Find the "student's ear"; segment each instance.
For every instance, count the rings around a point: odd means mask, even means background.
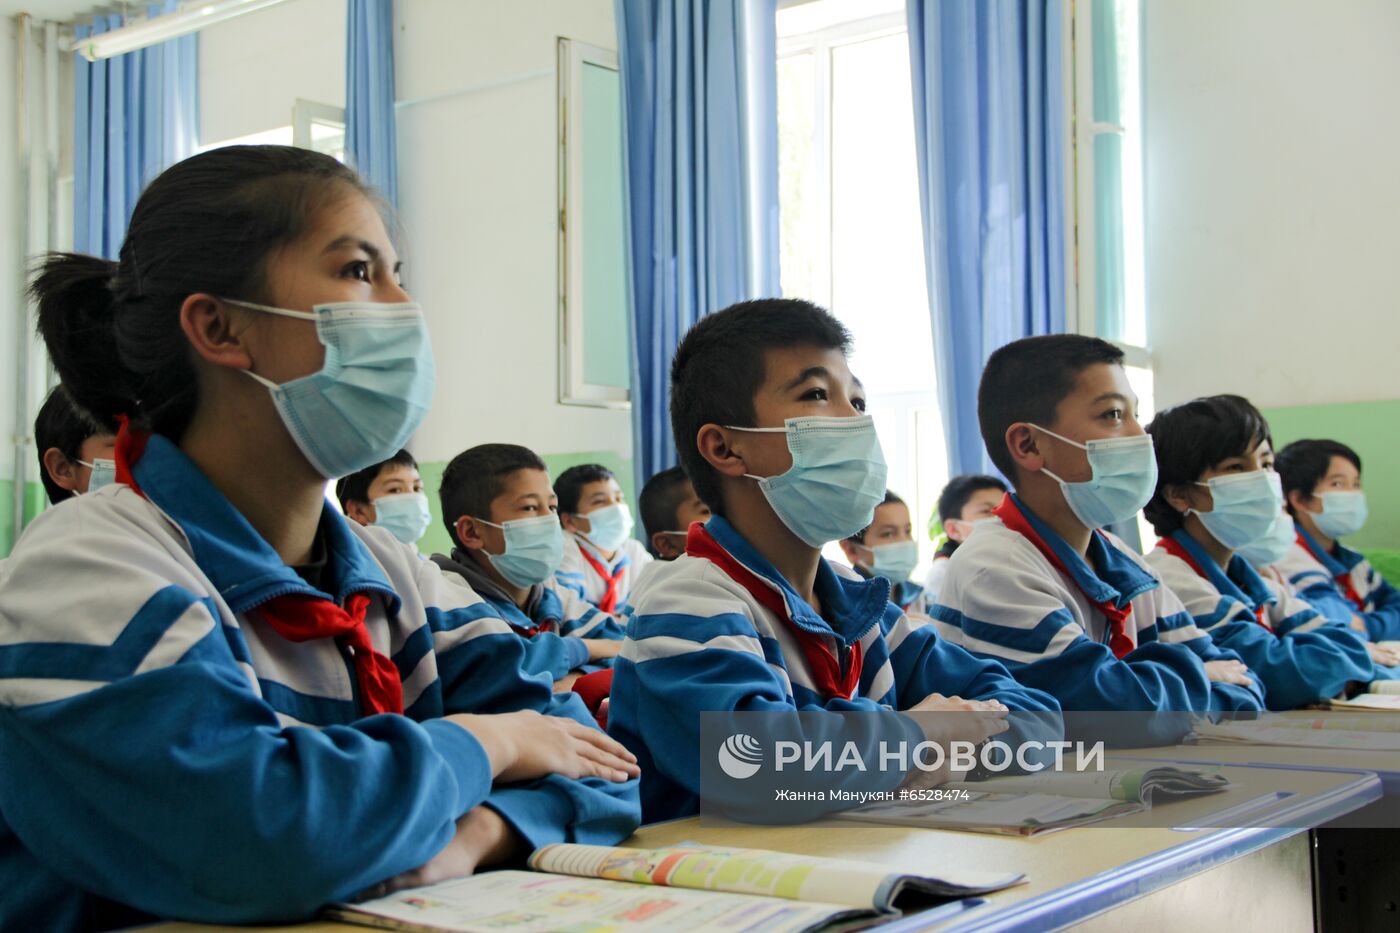
[[[1310,507],[1313,497],[1299,489],[1292,489],[1287,494],[1287,500],[1292,509],[1295,514],[1313,511]]]
[[[241,337],[241,328],[235,327],[235,320],[230,306],[208,294],[197,293],[188,296],[181,306],[179,313],[180,326],[195,353],[207,362],[223,368],[249,370],[254,365]]]
[[[55,484],[66,491],[72,492],[76,490],[79,484],[76,472],[78,465],[70,461],[57,447],[50,447],[43,454],[42,461],[46,471]]]
[[[1196,507],[1194,501],[1196,487],[1172,484],[1163,487],[1163,496],[1167,503],[1178,513],[1185,514],[1187,510]]]
[[[588,528],[584,529],[574,515],[570,513],[561,512],[557,513],[561,524],[565,531],[581,533],[586,535],[591,529],[591,521]]]
[[[970,523],[966,523],[960,519],[950,519],[943,522],[943,530],[948,539],[956,543],[960,544],[965,541],[970,530]]]
[[[714,469],[723,475],[736,479],[744,476],[748,470],[741,457],[730,448],[728,437],[724,429],[718,424],[710,423],[702,426],[697,433],[696,442],[699,453]]]
[[[679,556],[683,549],[683,545],[677,546],[673,541],[675,536],[662,532],[655,532],[650,537],[651,548],[661,559],[669,560]]]
[[[849,565],[855,567],[860,560],[860,549],[855,543],[847,539],[843,539],[839,541],[839,545]]]
[[[345,516],[364,526],[373,525],[377,517],[374,507],[366,503],[354,500],[348,500],[345,507]]]
[[[1004,439],[1009,453],[1019,470],[1023,474],[1039,472],[1045,465],[1044,455],[1039,451],[1036,433],[1028,423],[1018,421],[1007,428]]]
[[[454,529],[457,539],[465,549],[474,550],[482,549],[486,546],[476,522],[472,517],[463,515],[459,517],[454,524]]]

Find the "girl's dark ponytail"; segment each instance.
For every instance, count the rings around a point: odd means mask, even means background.
[[[135,415],[136,375],[125,367],[115,349],[116,296],[113,289],[118,264],[98,257],[67,253],[51,253],[42,260],[28,290],[38,310],[38,330],[48,348],[49,355],[64,385],[77,404],[103,423],[112,423],[118,414]]]

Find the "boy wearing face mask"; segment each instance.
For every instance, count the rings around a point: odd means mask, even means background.
[[[937,512],[946,540],[939,548],[924,582],[925,597],[930,605],[936,602],[938,593],[946,576],[949,560],[958,547],[972,532],[974,524],[990,519],[1006,491],[1006,486],[1000,479],[984,474],[964,474],[951,479],[939,495]]]
[[[1262,690],[1236,656],[1215,646],[1140,556],[1102,528],[1133,518],[1153,495],[1157,474],[1151,439],[1136,421],[1137,401],[1122,365],[1123,353],[1105,341],[1076,335],[1056,335],[1018,340],[992,353],[979,386],[978,413],[982,435],[991,459],[1014,486],[994,512],[997,520],[981,526],[954,554],[934,614],[941,635],[980,655],[1001,659],[1021,682],[1052,692],[1067,711],[1186,711],[1256,710],[1262,707]],[[1182,717],[1146,717],[1141,740],[1167,744],[1178,740],[1187,724]]]
[[[1006,709],[1055,711],[1051,697],[1016,683],[998,662],[982,661],[935,637],[932,627],[889,603],[890,581],[866,578],[822,559],[821,548],[867,527],[885,494],[886,467],[860,385],[847,368],[850,335],[829,313],[803,300],[767,299],[738,304],[702,319],[681,341],[671,368],[671,419],[682,467],[714,514],[705,525],[690,527],[685,555],[653,571],[638,599],[613,679],[610,732],[638,755],[646,821],[696,813],[701,773],[700,725],[702,711],[788,713],[968,710],[962,738],[976,743],[1007,728]],[[883,720],[913,744],[924,740],[923,731],[905,716]],[[802,727],[818,733],[842,729],[843,718],[836,715]]]
[[[1266,421],[1248,401],[1232,394],[1194,400],[1159,414],[1147,429],[1154,442],[1158,466],[1158,488],[1144,510],[1161,539],[1146,559],[1189,610],[1197,625],[1220,646],[1235,651],[1262,680],[1269,709],[1285,710],[1341,695],[1349,682],[1375,679],[1375,663],[1396,663],[1393,653],[1367,645],[1360,633],[1327,621],[1315,608],[1255,571],[1236,549],[1266,539],[1282,514],[1283,498]]]
[[[876,509],[870,525],[840,542],[844,556],[857,573],[868,579],[877,575],[891,582],[890,601],[907,613],[927,618],[928,602],[923,587],[908,578],[918,563],[918,549],[912,533],[912,521],[907,504],[892,491],[886,490],[884,500]]]
[[[696,494],[693,486],[680,467],[676,466],[657,473],[646,482],[639,497],[639,506],[644,530],[651,553],[658,561],[671,561],[684,553],[685,541],[690,525],[696,522],[704,523],[711,516],[711,510]]]
[[[623,632],[615,619],[585,602],[569,590],[554,586],[551,580],[564,550],[564,535],[557,518],[556,500],[544,462],[528,448],[506,444],[483,444],[455,456],[444,472],[440,488],[442,515],[455,546],[451,555],[435,554],[430,558],[444,570],[459,576],[501,616],[524,641],[526,673],[549,673],[559,689],[568,689],[580,674],[609,664],[620,648]]]
[[[76,406],[61,384],[53,389],[39,410],[34,426],[36,446],[39,455],[40,477],[51,504],[99,489],[113,481],[115,472],[113,453],[116,437],[116,425],[102,425]]]
[[[1350,625],[1373,641],[1400,639],[1400,592],[1374,569],[1362,554],[1343,545],[1339,539],[1358,533],[1367,520],[1367,504],[1361,481],[1361,459],[1352,448],[1333,440],[1306,439],[1292,442],[1279,452],[1276,465],[1282,480],[1287,509],[1295,525],[1296,541],[1276,566],[1291,586],[1330,619]]]
[[[416,544],[426,531],[431,519],[430,509],[416,462],[407,450],[401,449],[391,458],[342,478],[337,482],[335,491],[345,516],[365,527],[376,526],[384,528],[404,544]]]
[[[652,558],[642,543],[631,536],[634,522],[622,491],[611,471],[599,464],[584,464],[568,468],[555,480],[554,489],[558,499],[559,519],[566,533],[563,558],[555,577],[558,583],[607,613],[624,612],[638,574]]]

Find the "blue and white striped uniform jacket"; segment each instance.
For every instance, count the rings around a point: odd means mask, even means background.
[[[582,552],[585,548],[612,573],[625,566],[626,572],[619,581],[617,589],[618,604],[615,613],[621,615],[625,614],[640,573],[653,559],[642,543],[634,538],[628,537],[615,553],[612,561],[608,561],[577,535],[566,531],[563,558],[554,578],[559,588],[570,590],[595,607],[605,596],[607,585],[585,558]]]
[[[249,611],[280,594],[317,593],[280,559],[190,461],[165,438],[153,436],[133,475],[150,500],[121,483],[63,503],[41,515],[27,530],[0,577],[0,877],[0,929],[65,930],[99,928],[103,905],[116,900],[151,915],[220,923],[290,921],[427,861],[453,837],[455,819],[480,803],[497,810],[532,845],[564,840],[611,843],[627,835],[639,820],[636,785],[555,777],[494,788],[489,761],[477,739],[442,715],[536,710],[592,722],[577,696],[553,694],[549,678],[521,674],[521,641],[472,591],[381,529],[359,527],[327,507],[320,524],[327,555],[324,583],[339,602],[352,591],[370,594],[367,634],[401,672],[406,715],[360,716],[352,661],[333,639],[288,642]]]
[[[722,549],[783,599],[795,625],[845,650],[858,643],[864,656],[860,677],[852,698],[829,698],[819,692],[799,641],[786,624],[712,560],[686,555],[652,572],[638,598],[612,682],[609,731],[637,755],[642,769],[643,816],[647,822],[694,813],[698,809],[701,711],[872,711],[910,708],[934,692],[971,699],[998,699],[1014,710],[1058,711],[1052,697],[1016,683],[999,663],[977,659],[937,637],[931,625],[909,617],[888,601],[889,582],[883,578],[864,580],[846,568],[821,560],[814,589],[825,613],[820,616],[724,518],[714,515],[703,528]],[[912,742],[924,738],[910,723]]]
[[[1186,531],[1179,530],[1172,536],[1206,576],[1159,544],[1146,559],[1190,612],[1198,627],[1207,632],[1218,645],[1235,651],[1263,682],[1268,709],[1291,709],[1341,694],[1349,681],[1371,681],[1375,668],[1360,633],[1327,621],[1315,608],[1259,574],[1242,557],[1234,556],[1224,572]],[[1260,608],[1268,628],[1259,623]]]
[[[610,663],[588,664],[589,649],[582,639],[623,639],[624,630],[619,620],[589,604],[572,591],[557,587],[553,580],[532,587],[525,608],[521,607],[464,554],[455,549],[451,557],[435,553],[431,559],[446,572],[458,574],[522,638],[523,670],[528,673],[546,673],[556,682],[575,670],[596,670],[610,665]]]
[[[928,619],[932,603],[924,586],[911,580],[891,581],[890,601],[910,615]],[[861,566],[852,568],[862,579],[871,579],[874,575]]]
[[[1072,575],[1067,575],[1054,566],[1029,539],[996,519],[981,522],[953,555],[933,613],[940,634],[977,655],[1002,660],[1018,680],[1053,694],[1065,710],[1100,711],[1178,711],[1199,713],[1263,708],[1262,689],[1209,681],[1203,662],[1238,657],[1214,645],[1141,557],[1115,537],[1102,531],[1092,534],[1087,561],[1013,495],[1023,515]],[[1127,634],[1136,647],[1119,660],[1109,648],[1109,620],[1085,595],[1085,590],[1101,601],[1132,607]],[[1147,720],[1144,727],[1183,730],[1190,726],[1180,716]],[[1180,734],[1152,734],[1143,738],[1171,742]]]
[[[1307,531],[1298,527],[1298,543],[1275,565],[1295,591],[1333,622],[1348,624],[1356,614],[1365,620],[1368,638],[1373,641],[1400,639],[1400,591],[1377,572],[1361,554],[1338,543],[1332,553],[1326,552]],[[1347,595],[1338,580],[1341,576],[1347,578],[1362,604],[1358,606]]]

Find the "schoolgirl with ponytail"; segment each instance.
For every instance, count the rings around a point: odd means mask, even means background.
[[[306,918],[322,904],[516,861],[534,846],[561,840],[614,843],[638,823],[635,759],[595,727],[577,697],[553,694],[547,678],[522,675],[520,642],[484,602],[383,530],[346,521],[323,499],[326,481],[382,460],[402,447],[432,400],[434,366],[423,317],[401,286],[395,250],[375,198],[353,172],[327,156],[288,147],[230,147],[198,155],[164,171],[138,200],[117,262],[66,253],[45,258],[32,282],[42,337],[74,402],[101,421],[118,420],[117,482],[49,509],[32,524],[0,571],[0,876],[0,929],[97,930],[156,916],[208,922],[275,922]]]

